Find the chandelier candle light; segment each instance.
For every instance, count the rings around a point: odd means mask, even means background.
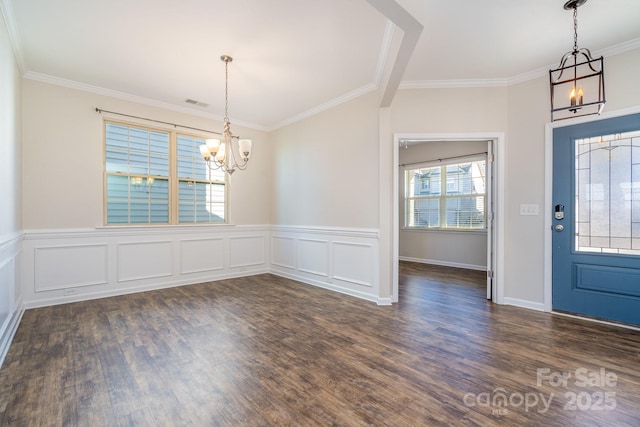
[[[603,62],[603,56],[593,59],[589,50],[585,48],[578,48],[577,37],[577,9],[588,0],[569,0],[564,5],[564,10],[573,10],[574,32],[574,43],[573,50],[564,54],[557,69],[549,70],[551,99],[551,121],[554,121],[601,113],[606,102],[605,97]]]
[[[251,151],[252,141],[249,139],[241,139],[231,133],[228,115],[228,64],[234,59],[227,55],[223,55],[219,58],[225,63],[225,111],[223,132],[222,134],[223,140],[215,139],[207,139],[205,144],[201,145],[199,148],[202,156],[211,170],[221,169],[230,175],[237,170],[245,170],[247,166]],[[237,140],[238,152],[238,156],[242,161],[238,163],[233,144],[233,139]]]

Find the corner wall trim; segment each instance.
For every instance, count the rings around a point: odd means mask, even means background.
[[[6,325],[4,332],[0,338],[0,367],[2,366],[7,355],[10,347],[23,315],[25,309],[22,301],[18,301],[17,308],[12,314]]]

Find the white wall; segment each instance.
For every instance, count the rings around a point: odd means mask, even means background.
[[[0,215],[0,365],[3,360],[22,313],[22,294],[20,284],[20,254],[22,245],[21,168],[22,163],[20,142],[21,118],[21,75],[12,48],[3,17],[0,21]]]
[[[21,163],[21,149],[20,145],[21,131],[21,76],[3,20],[0,19],[0,92],[0,146],[0,193],[2,197],[2,203],[0,203],[0,237],[20,231],[22,227],[21,212],[21,183],[20,179]]]
[[[400,220],[399,241],[399,253],[400,259],[412,261],[482,270],[486,269],[487,251],[487,237],[484,231],[463,232],[408,229],[403,229],[405,211],[404,200],[404,169],[401,165],[399,173],[399,216]],[[430,161],[451,157],[468,155],[487,152],[487,141],[432,141],[419,144],[401,147],[399,151],[399,165]]]

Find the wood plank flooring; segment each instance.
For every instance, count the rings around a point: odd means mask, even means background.
[[[640,426],[640,332],[490,303],[484,299],[484,273],[402,262],[399,305],[385,307],[268,274],[37,309],[26,311],[0,374],[0,424],[15,426],[348,426],[516,425],[539,426]],[[570,375],[563,384],[561,374]]]

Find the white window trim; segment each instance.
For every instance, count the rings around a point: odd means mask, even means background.
[[[180,131],[174,127],[164,126],[152,126],[135,120],[127,121],[104,117],[102,127],[103,183],[103,225],[98,227],[107,229],[116,228],[129,228],[196,227],[221,227],[233,225],[229,218],[229,195],[230,187],[229,178],[226,172],[224,181],[225,191],[224,210],[225,220],[221,222],[183,223],[178,222],[178,187],[179,181],[188,179],[178,177],[177,170],[177,135],[183,135],[206,139],[209,135]],[[108,216],[107,205],[108,197],[107,176],[112,173],[107,173],[106,156],[106,129],[108,123],[125,126],[145,129],[169,134],[169,192],[168,196],[169,212],[169,221],[165,223],[115,223],[111,224],[107,222]],[[218,184],[222,181],[211,181]],[[203,180],[193,180],[201,182]]]
[[[484,210],[484,216],[485,226],[482,228],[465,228],[443,227],[435,227],[413,226],[407,225],[408,213],[408,202],[407,191],[408,193],[407,171],[426,168],[441,167],[470,162],[485,161],[485,172],[487,167],[487,155],[474,154],[467,156],[458,156],[448,159],[439,159],[403,165],[404,179],[404,194],[403,198],[404,208],[404,223],[401,228],[402,231],[434,232],[439,233],[453,233],[457,234],[461,233],[472,234],[486,234],[487,230],[486,219],[487,221],[486,187],[484,195],[485,199]],[[421,198],[419,199],[437,199],[441,201],[440,205],[440,221],[442,224],[443,212],[446,217],[446,204],[444,207],[442,202],[455,196],[447,196],[446,191],[446,180],[441,180],[441,195]],[[467,197],[470,195],[459,195],[459,197]]]

